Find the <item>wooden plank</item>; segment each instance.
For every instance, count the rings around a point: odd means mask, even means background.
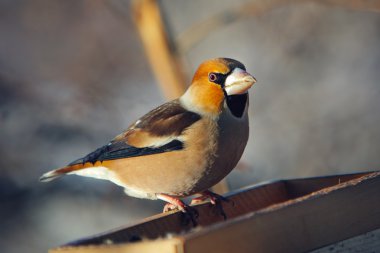
[[[76,246],[63,247],[50,250],[49,253],[112,253],[160,253],[179,253],[183,252],[182,241],[175,238],[169,239],[160,239],[152,241],[144,241],[143,243],[121,244],[114,244],[110,241],[106,244],[96,246],[92,245]]]
[[[153,239],[164,237],[169,233],[179,233],[193,229],[193,224],[184,222],[186,217],[180,212],[169,212],[171,213],[159,214],[145,219],[138,223],[113,231],[72,242],[65,246],[97,245],[101,245],[108,241],[116,243],[131,242],[139,241],[144,238]],[[256,187],[251,187],[249,191],[231,193],[230,199],[232,203],[227,203],[223,204],[224,210],[229,220],[240,215],[267,207],[275,203],[280,203],[287,200],[287,194],[283,182],[276,182],[276,183],[260,185]],[[213,206],[209,203],[205,203],[194,206],[199,213],[199,217],[197,221],[200,226],[208,226],[212,224],[224,221],[224,218],[219,214],[218,209]]]
[[[380,203],[379,199],[380,185],[380,173],[375,173],[331,187],[323,189],[312,194],[271,206],[263,210],[245,215],[228,222],[213,225],[198,232],[185,235],[185,252],[189,253],[236,252],[242,253],[247,252],[305,252],[376,229],[380,227]]]

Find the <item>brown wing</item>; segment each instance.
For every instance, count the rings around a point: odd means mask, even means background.
[[[160,146],[172,140],[181,135],[182,132],[201,118],[199,114],[189,111],[182,107],[178,100],[174,100],[164,104],[151,111],[138,120],[133,124],[123,133],[117,136],[113,141],[123,141],[135,147],[147,147],[151,146],[155,147]]]
[[[124,132],[118,136],[108,144],[101,147],[82,158],[76,160],[68,165],[83,164],[89,162],[94,164],[97,161],[101,161],[148,155],[179,150],[184,147],[183,142],[178,139],[182,132],[202,117],[198,114],[188,111],[181,106],[178,100],[174,100],[163,105],[151,111],[133,124]]]

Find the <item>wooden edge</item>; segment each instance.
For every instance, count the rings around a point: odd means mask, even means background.
[[[195,206],[199,214],[198,222],[204,231],[215,226],[230,224],[235,222],[235,218],[240,218],[252,215],[255,210],[257,215],[270,209],[281,208],[319,196],[322,192],[329,193],[326,189],[293,199],[292,197],[297,189],[294,185],[291,188],[293,194],[288,194],[288,183],[298,183],[306,180],[313,190],[325,179],[331,183],[338,182],[338,178],[344,179],[355,178],[354,181],[373,175],[375,173],[356,173],[358,174],[343,175],[291,180],[283,180],[261,184],[245,188],[228,194],[229,203],[222,203],[228,218],[225,222],[215,206],[205,203]],[[68,247],[88,245],[103,245],[110,241],[119,244],[126,244],[133,242],[149,239],[153,239],[165,237],[170,233],[179,235],[181,232],[185,237],[187,233],[192,234],[192,231],[199,231],[198,227],[194,230],[192,224],[182,224],[184,216],[181,212],[173,212],[172,213],[160,214],[151,217],[127,227],[121,228],[98,235],[73,242],[61,247]],[[348,181],[332,187],[332,189],[344,187],[347,187],[351,181]],[[141,243],[132,243],[137,245]],[[305,189],[301,188],[302,192]]]
[[[328,187],[336,185],[354,179],[374,173],[378,171],[365,171],[363,172],[357,172],[342,174],[326,175],[322,176],[306,177],[298,178],[278,179],[266,181],[246,186],[229,192],[223,195],[226,197],[228,197],[239,194],[242,192],[247,192],[263,186],[273,185],[279,183],[284,183],[286,187],[295,187],[288,190],[301,191],[305,191],[305,194],[322,189]],[[302,188],[308,186],[308,188],[304,189]]]
[[[203,252],[252,252],[253,248],[257,252],[306,252],[335,242],[353,237],[375,229],[380,228],[380,203],[379,199],[380,185],[380,172],[375,172],[313,193],[302,197],[271,206],[267,208],[241,216],[227,222],[212,225],[199,231],[184,235],[186,253]],[[214,241],[219,242],[210,245]]]
[[[295,179],[285,180],[286,187],[290,198],[297,198],[301,196],[306,195],[319,190],[323,188],[332,187],[330,186],[338,185],[345,182],[373,173],[374,171],[369,172],[365,172],[348,174],[320,177],[301,179]]]
[[[132,243],[114,244],[112,241],[108,241],[107,244],[99,245],[89,245],[73,246],[69,246],[61,247],[49,250],[49,253],[64,253],[68,252],[73,253],[125,253],[125,252],[132,253],[155,253],[159,252],[172,253],[179,253],[183,252],[183,241],[179,238],[165,238],[167,239],[145,240],[139,243]]]

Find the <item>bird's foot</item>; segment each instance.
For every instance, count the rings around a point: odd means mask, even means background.
[[[174,204],[170,203],[166,203],[163,209],[163,213],[169,212],[175,210],[181,210],[182,212],[182,207],[180,207]]]
[[[163,200],[168,203],[164,206],[163,213],[168,212],[174,210],[178,210],[182,212],[182,222],[180,222],[184,225],[188,225],[189,222],[191,222],[195,228],[196,225],[197,227],[197,221],[196,221],[199,216],[199,215],[198,211],[194,208],[187,205],[182,201],[178,198],[176,198],[166,194],[157,194],[157,198]]]
[[[212,205],[214,205],[217,209],[220,215],[222,215],[225,221],[227,218],[227,217],[222,205],[222,202],[225,202],[234,204],[232,201],[222,196],[212,192],[208,190],[207,190],[200,193],[198,194],[202,195],[191,200],[191,205],[197,204],[206,200],[209,199]]]
[[[230,202],[232,201],[222,196],[210,191],[211,190],[208,190],[201,192],[199,197],[193,198],[190,205],[197,204],[206,200],[209,199],[212,204],[214,205],[218,202]]]

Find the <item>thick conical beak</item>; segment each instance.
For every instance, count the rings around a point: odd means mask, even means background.
[[[226,78],[224,88],[228,96],[229,95],[236,95],[245,93],[251,88],[254,83],[256,83],[256,79],[251,75],[244,70],[243,70],[239,68],[235,68],[231,74]]]

